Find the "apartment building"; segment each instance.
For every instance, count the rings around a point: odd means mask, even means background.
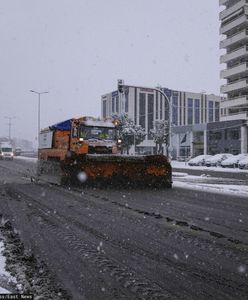
[[[223,101],[221,105],[221,120],[226,121],[233,120],[248,119],[248,0],[219,0],[219,4],[225,8],[219,13],[219,18],[221,22],[220,33],[223,39],[220,42],[220,48],[225,50],[225,54],[221,55],[220,60],[220,64],[225,64],[220,74],[221,79],[225,79],[227,83],[221,86],[221,93],[227,95],[226,101]]]
[[[207,123],[216,122],[220,121],[220,107],[221,97],[211,94],[189,92],[172,90],[167,88],[160,88],[163,93],[168,97],[171,107],[172,150],[172,155],[175,159],[180,156],[184,157],[193,156],[207,152]],[[101,97],[101,113],[103,118],[112,116],[114,114],[126,113],[130,118],[134,120],[135,124],[141,125],[145,130],[147,134],[145,139],[142,144],[138,145],[135,150],[139,153],[154,153],[155,149],[155,145],[149,133],[152,128],[155,120],[159,120],[168,119],[168,104],[162,93],[152,88],[144,88],[136,86],[125,86],[121,96],[117,90],[106,94]]]
[[[220,73],[221,79],[225,79],[226,83],[220,87],[221,93],[226,95],[225,101],[221,101],[221,122],[213,128],[211,124],[209,127],[209,133],[210,133],[208,145],[211,148],[207,151],[224,152],[229,152],[234,154],[243,153],[247,153],[248,149],[247,141],[248,139],[248,132],[247,128],[248,124],[248,0],[219,0],[219,5],[224,9],[219,13],[219,18],[221,23],[220,28],[220,34],[222,38],[220,42],[220,48],[226,52],[220,58],[220,63],[223,64],[223,69]]]

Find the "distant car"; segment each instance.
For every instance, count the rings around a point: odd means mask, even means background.
[[[221,154],[217,154],[211,157],[205,161],[205,165],[209,167],[212,166],[219,166],[223,160],[224,160],[234,155],[227,153],[223,153]]]
[[[238,166],[240,169],[248,169],[248,157],[245,158],[239,161]]]
[[[193,166],[201,166],[205,165],[206,158],[207,159],[208,159],[212,156],[210,155],[200,155],[198,156],[197,156],[193,158],[188,161],[188,165]]]
[[[229,167],[234,168],[238,167],[239,162],[243,159],[248,157],[248,154],[237,154],[239,155],[234,155],[230,157],[225,160],[222,161],[221,164],[222,167]]]
[[[14,152],[15,157],[16,156],[20,156],[22,151],[21,148],[17,147]]]

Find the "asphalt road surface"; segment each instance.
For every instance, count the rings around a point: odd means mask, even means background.
[[[0,211],[3,217],[9,220],[18,233],[26,248],[38,258],[43,260],[60,285],[65,289],[68,294],[65,299],[116,299],[197,299],[248,299],[248,199],[231,196],[187,190],[180,188],[174,188],[166,190],[140,190],[77,188],[68,189],[54,185],[33,183],[28,179],[34,172],[33,165],[22,161],[15,160],[11,162],[0,161]]]

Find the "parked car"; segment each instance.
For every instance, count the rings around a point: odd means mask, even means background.
[[[248,157],[248,154],[237,154],[239,155],[234,155],[222,161],[221,164],[222,167],[229,167],[234,168],[238,167],[239,161],[240,161],[245,158]]]
[[[239,161],[238,167],[241,169],[248,169],[248,155],[247,157]]]
[[[211,155],[200,155],[198,156],[197,156],[189,160],[188,165],[193,166],[201,166],[205,165],[206,158],[207,159],[211,157]]]
[[[205,161],[205,165],[209,167],[212,166],[219,166],[223,160],[224,160],[234,155],[227,153],[223,153],[221,154],[217,154],[209,158]]]

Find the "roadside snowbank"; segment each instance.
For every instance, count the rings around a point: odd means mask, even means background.
[[[242,170],[238,168],[229,168],[215,167],[197,166],[189,166],[187,162],[171,161],[172,168],[185,169],[197,170],[210,171],[226,172],[230,172],[237,173],[235,172],[244,173],[248,173],[248,170]]]
[[[17,281],[16,280],[13,276],[11,276],[9,272],[6,271],[6,259],[2,254],[4,250],[4,245],[2,240],[0,240],[0,293],[4,293],[8,294],[12,293],[8,290],[10,284],[11,285],[16,285]]]
[[[29,162],[35,162],[33,163],[37,162],[38,159],[35,157],[36,158],[32,157],[26,157],[22,156],[18,156],[13,158],[16,160],[23,160]]]
[[[192,190],[203,191],[211,193],[218,193],[230,195],[231,194],[236,196],[248,198],[248,188],[247,186],[237,185],[214,184],[200,183],[196,183],[182,182],[174,180],[173,183],[173,187],[179,187]]]

